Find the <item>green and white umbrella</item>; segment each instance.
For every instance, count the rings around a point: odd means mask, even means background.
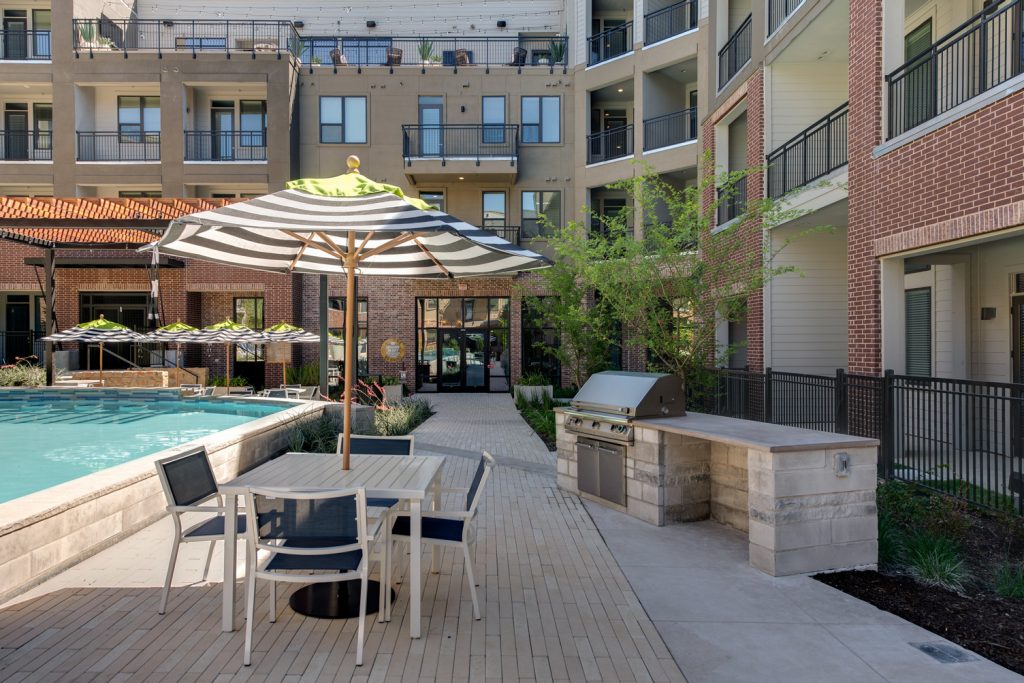
[[[319,335],[306,331],[302,328],[283,321],[264,330],[263,334],[269,344],[320,343]],[[282,381],[286,381],[286,367],[289,362],[282,357],[280,361],[282,373]],[[267,360],[271,360],[273,347],[268,347]]]
[[[72,328],[44,337],[41,341],[52,342],[62,342],[99,343],[99,362],[100,384],[103,385],[103,364],[104,344],[110,342],[129,342],[146,341],[144,336],[119,323],[105,319],[102,314],[98,319],[78,324]]]
[[[159,343],[172,343],[176,344],[178,353],[177,357],[178,361],[178,366],[181,367],[181,344],[193,341],[199,329],[180,321],[175,322],[161,327],[145,335],[146,340]]]
[[[254,330],[242,324],[227,319],[221,322],[207,326],[195,332],[193,338],[187,340],[195,343],[216,344],[221,343],[225,344],[225,358],[226,362],[225,375],[226,385],[230,385],[231,374],[230,353],[235,344],[244,343],[265,343],[266,339],[263,333]]]

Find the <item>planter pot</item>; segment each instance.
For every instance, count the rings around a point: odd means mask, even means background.
[[[383,388],[385,396],[385,401],[389,403],[397,403],[403,398],[403,385],[398,384],[396,385],[384,385]]]
[[[545,396],[550,399],[553,397],[553,385],[533,386],[514,385],[514,398],[518,400],[521,397],[528,401],[542,400]]]

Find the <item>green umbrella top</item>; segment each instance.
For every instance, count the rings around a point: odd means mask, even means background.
[[[306,331],[302,328],[283,321],[265,330],[263,335],[270,341],[279,342],[302,343],[314,343],[319,342],[319,338],[316,334]]]
[[[295,333],[305,333],[305,329],[283,321],[266,329],[264,332],[270,334]]]
[[[266,342],[266,340],[262,333],[254,330],[240,323],[227,319],[223,321],[207,326],[196,332],[194,341],[212,343]]]
[[[98,319],[78,324],[74,327],[85,330],[127,331],[131,329],[122,324],[107,319],[101,314]]]
[[[359,197],[387,192],[403,199],[414,207],[426,211],[432,211],[436,209],[421,199],[406,196],[402,189],[396,186],[375,181],[353,170],[343,174],[328,178],[307,178],[299,179],[286,183],[286,188],[302,191],[313,195],[343,197]],[[350,157],[349,166],[354,169],[358,167],[358,161],[353,161]]]
[[[143,339],[143,335],[133,331],[125,325],[106,319],[102,314],[98,319],[77,324],[76,326],[43,338],[42,341],[96,341],[100,342],[107,341],[137,341]]]
[[[179,320],[173,323],[161,327],[157,329],[157,332],[172,333],[190,333],[198,331],[198,329]]]

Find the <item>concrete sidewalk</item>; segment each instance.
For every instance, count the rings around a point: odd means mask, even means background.
[[[885,681],[937,683],[944,682],[998,683],[1024,681],[1021,677],[930,632],[805,576],[774,578],[748,566],[746,535],[712,521],[657,527],[589,502],[584,503],[608,546],[689,683],[767,682],[866,683]],[[912,645],[919,644],[945,644],[970,661],[943,664]]]

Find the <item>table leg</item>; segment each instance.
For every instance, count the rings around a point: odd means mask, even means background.
[[[237,532],[237,495],[228,494],[225,501],[225,519],[224,562],[222,608],[222,631],[229,632],[236,630],[235,613],[236,567]]]
[[[421,627],[421,604],[422,582],[421,567],[422,545],[422,533],[421,500],[413,498],[410,502],[410,567],[409,574],[410,596],[410,638],[419,638]]]
[[[439,511],[441,508],[441,482],[439,476],[435,481],[433,489],[433,496],[430,509],[433,511]],[[438,574],[437,559],[438,553],[434,544],[430,544],[430,570],[431,574]]]

